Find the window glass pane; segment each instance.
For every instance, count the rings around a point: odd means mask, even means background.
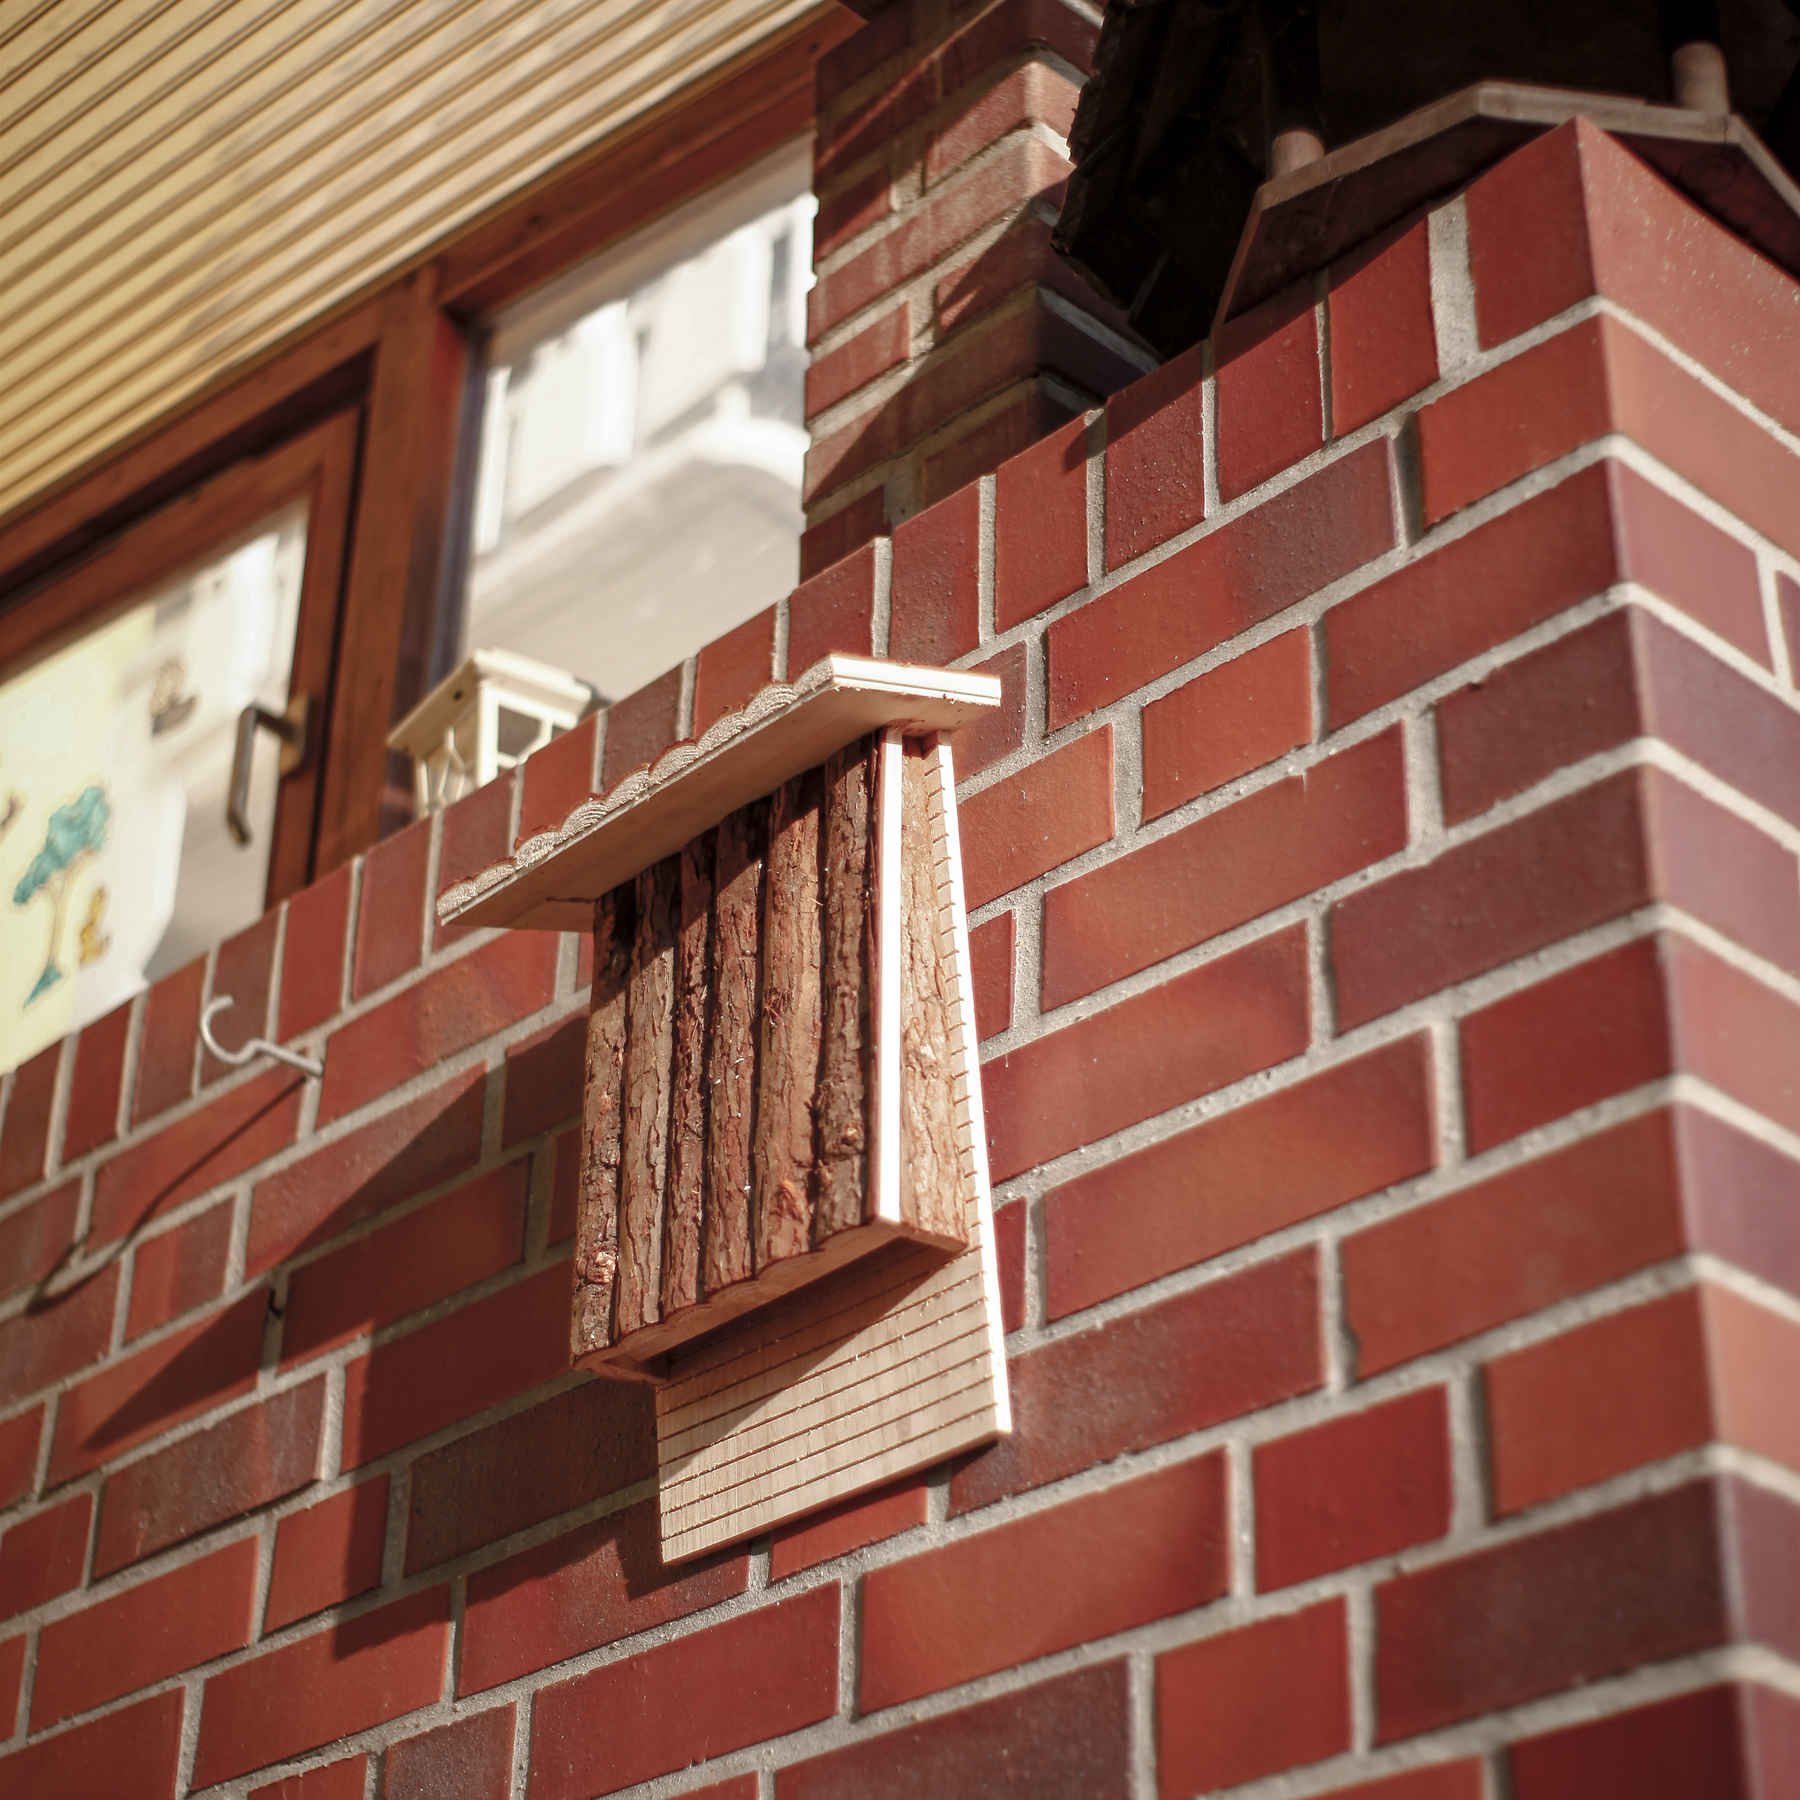
[[[64,649],[0,685],[0,1068],[13,1066],[261,916],[278,778],[278,744],[259,732],[251,786],[252,843],[240,848],[224,820],[238,714],[253,701],[279,711],[287,701],[305,545],[304,510],[270,521],[248,542],[141,600]]]
[[[804,453],[805,294],[811,283],[811,147],[801,142],[557,281],[497,319],[490,347],[465,628],[468,647],[517,652],[571,672],[614,699],[636,690],[712,639],[786,595],[797,577]]]

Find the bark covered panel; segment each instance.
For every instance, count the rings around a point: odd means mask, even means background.
[[[715,861],[716,890],[713,953],[715,1001],[709,1068],[708,1151],[705,1182],[703,1246],[703,1290],[710,1295],[751,1277],[753,1270],[750,1223],[757,1070],[758,1021],[761,1008],[761,933],[768,802],[757,802],[728,816],[718,828]]]
[[[633,891],[627,885],[602,896],[595,905],[593,976],[586,1054],[571,1337],[576,1358],[610,1344],[613,1333],[613,1305],[617,1271],[622,1104],[627,1033],[627,1006],[633,925]]]
[[[680,919],[676,956],[676,992],[667,1203],[661,1277],[661,1308],[664,1318],[700,1299],[700,1260],[706,1147],[707,1041],[711,1008],[709,943],[713,908],[713,843],[709,834],[691,841],[680,855]]]
[[[679,857],[668,857],[636,877],[636,924],[631,964],[623,1126],[619,1277],[616,1307],[616,1337],[622,1337],[659,1318],[660,1268],[667,1180],[674,1040],[675,952],[679,918]]]

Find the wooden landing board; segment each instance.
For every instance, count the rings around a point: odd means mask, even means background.
[[[949,1260],[897,1243],[826,1283],[730,1326],[702,1345],[671,1355],[657,1401],[663,1560],[690,1558],[971,1449],[1011,1428],[980,1091],[951,757],[947,744],[934,740],[928,754],[939,926],[957,976],[951,1043],[958,1148],[967,1178],[968,1248]]]
[[[698,741],[671,746],[655,764],[626,776],[611,792],[577,806],[561,827],[520,844],[512,857],[445,891],[436,905],[439,923],[587,932],[596,898],[676,851],[696,835],[865,734],[897,725],[914,734],[954,730],[978,720],[1000,703],[1000,682],[992,676],[835,655],[823,659],[792,685],[774,684],[762,690],[745,708],[717,721]]]

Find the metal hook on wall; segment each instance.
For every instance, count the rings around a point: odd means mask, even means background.
[[[232,996],[217,996],[204,1008],[200,1022],[200,1035],[207,1050],[218,1059],[234,1067],[246,1066],[257,1054],[265,1054],[302,1072],[312,1079],[323,1078],[324,1063],[258,1037],[251,1037],[238,1051],[230,1051],[221,1046],[212,1035],[211,1022],[216,1015],[234,1004]]]

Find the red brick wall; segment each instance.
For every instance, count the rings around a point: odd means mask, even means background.
[[[296,899],[276,919],[9,1078],[0,1139],[0,1791],[37,1797],[666,1795],[897,1800],[986,1792],[1170,1799],[1220,1788],[1389,1800],[1636,1800],[1647,1794],[1792,1797],[1800,1755],[1800,707],[1794,685],[1800,566],[1800,292],[1591,129],[1571,126],[1520,152],[1455,201],[1216,348],[1168,367],[797,591],[791,601],[496,785]],[[647,1394],[563,1373],[584,967],[577,940],[433,933],[431,896],[768,676],[831,645],[932,655],[1000,672],[1007,705],[959,749],[1017,1432],[989,1452],[693,1566],[659,1566]],[[226,981],[283,1034],[327,1047],[324,1083],[199,1066],[200,999]]]

